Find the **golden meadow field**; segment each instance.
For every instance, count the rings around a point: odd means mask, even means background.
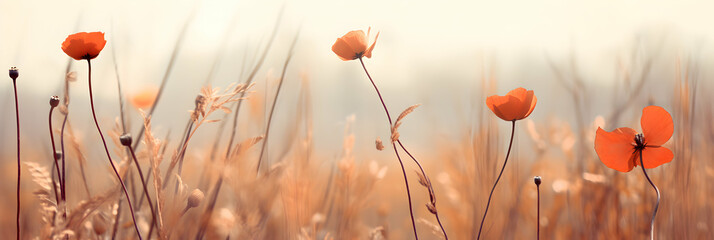
[[[0,18],[0,62],[10,70],[3,84],[0,126],[0,233],[3,239],[655,239],[714,239],[714,149],[714,117],[712,69],[714,32],[706,29],[706,3],[669,4],[519,3],[526,11],[501,3],[367,2],[360,6],[320,1],[213,2],[203,1],[101,3],[74,1],[63,4],[46,2],[48,8],[35,9],[33,3],[0,1],[1,9],[16,9]]]

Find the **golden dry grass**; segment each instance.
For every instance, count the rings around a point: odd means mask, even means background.
[[[275,92],[253,89],[251,83],[230,85],[222,88],[203,88],[196,99],[196,108],[180,118],[188,122],[186,130],[174,129],[171,139],[153,132],[150,115],[133,121],[142,121],[145,129],[136,153],[144,173],[152,175],[147,181],[151,198],[157,210],[156,227],[152,230],[152,217],[139,180],[129,154],[118,140],[124,129],[118,119],[112,132],[113,153],[120,159],[120,172],[125,178],[134,200],[138,224],[144,237],[168,239],[356,239],[410,239],[412,235],[403,184],[395,157],[384,153],[377,159],[366,158],[375,155],[355,152],[355,145],[376,145],[373,151],[383,150],[382,140],[356,142],[354,133],[363,129],[353,129],[354,116],[345,120],[342,146],[341,150],[317,148],[313,142],[313,126],[309,80],[302,75],[302,88],[295,103],[294,125],[286,132],[272,134],[283,139],[271,141],[272,155],[266,157],[265,167],[256,172],[261,147],[265,144],[265,117],[271,103],[265,100]],[[592,148],[595,129],[605,123],[609,128],[639,121],[622,112],[638,111],[649,94],[641,86],[648,81],[649,62],[622,71],[621,92],[614,97],[625,99],[600,117],[589,119],[583,112],[594,101],[575,69],[564,70],[556,63],[550,62],[555,75],[571,95],[576,119],[574,126],[556,115],[541,119],[529,118],[516,124],[525,147],[520,147],[498,188],[484,227],[484,239],[533,239],[538,222],[542,239],[643,239],[649,236],[649,221],[655,197],[639,170],[625,174],[608,169],[600,163]],[[45,150],[27,152],[24,156],[22,231],[24,239],[108,239],[135,239],[136,235],[117,181],[109,177],[108,166],[88,167],[86,154],[100,150],[94,140],[76,138],[74,130],[87,127],[72,125],[71,119],[65,134],[68,175],[68,202],[57,205],[52,188],[52,169]],[[696,89],[702,80],[690,75],[689,65],[676,60],[670,111],[675,121],[675,134],[668,144],[676,158],[668,165],[648,171],[662,191],[662,201],[655,225],[657,239],[714,239],[714,186],[714,166],[710,160],[714,152],[709,146],[714,139],[713,105],[696,95],[707,91]],[[451,239],[475,239],[487,197],[505,153],[505,137],[499,129],[506,126],[483,107],[479,107],[476,121],[471,129],[464,128],[459,138],[447,139],[434,136],[425,156],[420,156],[431,181],[425,180],[410,161],[407,167],[410,182],[433,186],[440,216]],[[3,161],[0,189],[1,205],[0,232],[9,237],[14,234],[14,218],[8,216],[14,211],[14,161]],[[429,208],[429,188],[412,187],[419,234],[422,239],[438,239],[443,236]],[[238,140],[231,147],[224,141],[230,130],[233,112],[241,101],[247,101],[238,130],[255,135]],[[390,141],[402,140],[409,144],[409,135],[395,131],[402,124],[421,119],[404,117],[419,105],[412,105],[397,118]],[[541,188],[541,219],[536,219],[536,190],[531,177],[544,176]],[[493,94],[497,84],[495,76],[481,78],[482,95]],[[194,138],[196,132],[213,132],[213,128],[219,130],[215,136]],[[2,152],[3,160],[13,159],[14,153]],[[29,139],[22,142],[27,145],[45,139]],[[53,123],[60,127],[63,118],[57,117]]]

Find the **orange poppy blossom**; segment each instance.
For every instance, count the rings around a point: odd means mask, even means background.
[[[493,95],[488,97],[486,100],[486,104],[495,115],[504,120],[512,122],[511,131],[511,135],[508,148],[503,165],[498,176],[495,181],[489,195],[476,240],[480,239],[480,238],[493,195],[493,193],[504,171],[511,152],[515,130],[516,121],[528,117],[533,111],[537,103],[537,99],[533,90],[526,90],[525,88],[519,87],[509,92],[504,96]]]
[[[643,163],[645,168],[653,168],[669,162],[673,159],[673,152],[669,149],[662,146],[670,139],[673,134],[673,121],[671,116],[664,108],[657,106],[649,106],[644,108],[641,120],[642,133],[638,134],[634,129],[625,127],[615,129],[611,132],[607,132],[598,126],[594,143],[595,150],[601,161],[608,167],[621,172],[628,172],[640,164],[640,152],[642,153]]]
[[[375,46],[379,33],[378,31],[373,43],[368,47],[369,33],[370,35],[371,28],[369,28],[367,34],[365,35],[364,31],[360,30],[351,31],[336,40],[332,47],[333,52],[338,55],[338,57],[344,61],[359,59],[363,57],[371,58],[371,53]]]
[[[78,32],[80,33],[70,34],[62,44],[62,50],[69,56],[77,60],[88,60],[96,58],[103,49],[107,42],[104,38],[104,32]]]
[[[519,87],[509,92],[504,96],[493,95],[486,99],[486,104],[493,113],[500,118],[506,121],[512,121],[524,119],[530,115],[534,109],[537,102],[537,98],[534,94],[533,90],[527,90],[521,87]]]
[[[147,87],[142,89],[133,95],[131,96],[130,100],[132,105],[138,109],[144,109],[148,108],[152,106],[155,100],[158,93],[158,88],[154,87]]]

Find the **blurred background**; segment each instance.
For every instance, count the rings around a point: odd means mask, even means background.
[[[243,83],[256,68],[247,111],[257,114],[242,116],[237,138],[243,139],[264,133],[271,104],[276,104],[266,152],[270,162],[280,162],[296,138],[296,125],[307,123],[316,172],[327,176],[343,157],[346,119],[354,116],[349,133],[354,133],[354,161],[364,168],[371,159],[389,167],[384,186],[376,187],[366,209],[382,209],[380,202],[389,196],[389,224],[394,229],[393,238],[410,238],[410,226],[405,220],[405,195],[391,191],[402,187],[399,168],[389,147],[381,152],[374,150],[375,138],[389,139],[389,130],[383,110],[358,61],[341,61],[330,49],[335,40],[351,30],[380,32],[372,57],[364,62],[381,91],[393,117],[412,104],[421,104],[400,128],[403,141],[427,168],[445,212],[447,231],[454,231],[454,239],[468,239],[479,222],[488,189],[504,157],[509,124],[497,118],[484,107],[485,97],[520,87],[534,90],[539,102],[531,116],[517,125],[514,159],[507,168],[506,182],[498,186],[493,213],[490,237],[522,238],[532,236],[532,229],[507,231],[521,224],[535,226],[531,215],[508,220],[508,215],[523,210],[523,200],[532,198],[532,175],[544,176],[545,206],[553,214],[539,220],[549,238],[636,238],[646,236],[653,196],[638,170],[625,175],[601,165],[591,146],[598,125],[609,131],[626,125],[638,130],[642,107],[659,104],[673,114],[676,134],[669,143],[675,154],[673,162],[651,171],[654,180],[662,184],[663,202],[657,224],[662,238],[708,239],[714,235],[713,205],[705,201],[714,193],[705,180],[714,180],[709,143],[714,140],[711,69],[714,59],[711,1],[450,1],[442,4],[431,1],[171,1],[0,1],[0,66],[19,67],[18,87],[23,153],[28,159],[51,156],[46,114],[50,95],[63,96],[66,72],[76,72],[76,82],[71,82],[71,119],[91,168],[106,168],[88,106],[86,63],[70,59],[59,47],[68,34],[84,31],[105,31],[108,45],[92,63],[95,98],[102,127],[111,130],[120,114],[117,82],[119,78],[125,99],[146,88],[158,87],[166,77],[166,86],[151,120],[156,136],[170,136],[169,148],[175,148],[202,86],[225,88],[232,83]],[[8,77],[0,86],[0,155],[7,181],[14,182],[15,140],[12,82]],[[199,129],[187,153],[196,167],[206,163],[205,152],[221,130],[216,122]],[[142,126],[139,112],[127,102],[126,113],[130,132],[137,133]],[[293,39],[297,39],[277,101],[273,102]],[[426,196],[420,188],[415,201],[420,216],[432,220],[423,207]],[[612,215],[587,213],[602,208],[614,209]],[[418,188],[412,165],[407,168],[411,182]],[[361,220],[370,227],[378,225],[372,216]],[[3,184],[2,193],[12,193],[14,184]],[[107,183],[111,179],[101,174],[89,173]],[[216,119],[232,115],[216,112]],[[474,166],[473,172],[463,171],[464,166]],[[564,230],[556,224],[573,223]],[[368,231],[359,230],[357,236],[367,236]],[[427,227],[421,234],[432,238]],[[569,192],[560,203],[560,192]],[[600,205],[586,205],[596,198]],[[631,212],[620,210],[639,206]],[[9,205],[2,212],[13,212]]]

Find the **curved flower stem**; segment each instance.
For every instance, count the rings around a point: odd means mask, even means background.
[[[60,201],[59,192],[60,191],[62,191],[63,187],[62,175],[60,172],[59,159],[57,154],[56,147],[54,139],[52,123],[52,116],[55,106],[51,106],[48,119],[49,119],[49,131],[52,148],[52,158],[54,159],[55,167],[58,176],[58,180],[60,187],[58,192],[58,190],[56,185],[54,182],[54,178],[52,179],[53,183],[53,187],[55,192],[56,201],[59,206]],[[61,195],[64,196],[64,192],[62,192]],[[64,197],[61,199],[64,200]]]
[[[640,149],[639,160],[640,158],[640,165],[646,178],[650,184],[654,189],[657,195],[657,199],[653,212],[650,225],[650,239],[654,240],[654,228],[655,218],[658,208],[660,201],[660,192],[659,190],[649,177],[644,167],[642,153],[642,149]]]
[[[428,189],[430,192],[430,197],[435,210],[436,208],[435,194],[433,188],[433,187],[429,179],[420,163],[404,146],[401,141],[402,140],[397,140],[397,142],[405,153],[416,163],[420,170],[422,175],[427,180],[428,184]],[[447,234],[440,220],[438,213],[438,211],[432,214],[434,214],[438,224],[444,236],[445,240],[449,239]]]
[[[392,145],[395,153],[399,161],[403,175],[405,183],[407,196],[408,196],[410,215],[414,234],[416,239],[418,240],[418,236],[415,223],[411,198],[408,181],[406,173],[403,162],[397,150],[396,145],[394,141],[392,141]],[[393,123],[392,122],[391,117],[389,113],[385,103],[381,95],[381,94],[366,68],[363,61],[361,57],[359,59],[361,64],[363,68],[374,88],[379,98],[387,116],[390,126],[390,130]]]
[[[16,199],[17,203],[16,212],[16,231],[17,239],[20,240],[20,209],[21,205],[20,201],[21,185],[21,169],[20,146],[20,134],[19,111],[18,98],[17,93],[16,80],[14,77],[13,79],[14,97],[15,101],[16,117],[17,142],[17,194]]]
[[[504,163],[500,172],[490,192],[486,208],[480,225],[479,230],[477,237],[477,239],[480,239],[480,237],[485,219],[488,212],[488,211],[494,190],[502,175],[503,171],[504,171],[509,157],[512,146],[514,136],[515,128],[515,124],[516,120],[512,120],[512,130],[506,157]]]
[[[143,188],[144,193],[146,196],[147,201],[152,215],[152,230],[156,222],[156,214],[153,205],[149,196],[148,190],[144,176],[134,150],[131,145],[127,145],[127,147],[129,151],[130,152],[136,166]],[[149,234],[149,235],[146,237],[151,238],[151,230]],[[140,208],[141,206],[142,205],[137,206]]]
[[[91,61],[87,58],[88,68],[88,82],[89,88],[90,104],[94,121],[97,129],[102,140],[103,145],[110,164],[118,180],[121,185],[124,192],[129,206],[133,221],[136,232],[139,239],[142,239],[141,235],[139,231],[132,205],[131,200],[129,196],[125,185],[122,180],[112,159],[108,150],[108,148],[102,132],[97,120],[93,99],[92,87],[91,76]]]
[[[63,121],[60,132],[60,145],[61,159],[62,165],[61,163],[62,171],[61,169],[62,174],[61,185],[61,196],[62,200],[66,202],[66,177],[65,158],[66,154],[65,153],[64,137],[65,129],[68,119],[68,111],[67,111],[64,116]],[[66,206],[62,209],[61,210],[64,218],[65,217],[66,217],[67,212],[66,211]],[[67,107],[67,105],[64,106]]]

